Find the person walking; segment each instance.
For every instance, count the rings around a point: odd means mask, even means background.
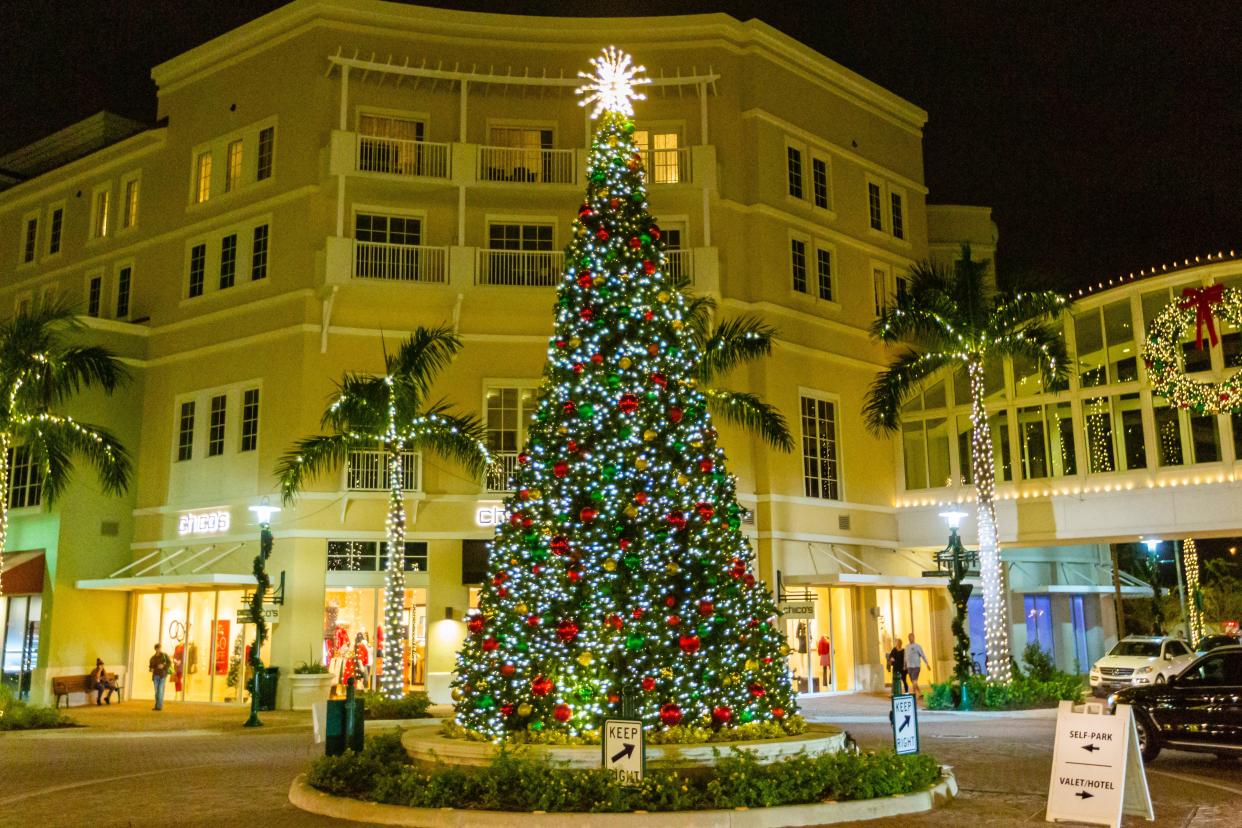
[[[104,664],[101,659],[97,658],[95,667],[90,675],[91,685],[96,691],[96,704],[106,703],[110,705],[112,694],[117,691],[116,685],[110,681]],[[108,691],[105,699],[104,691]]]
[[[892,673],[892,684],[893,694],[896,695],[900,686],[900,693],[908,692],[906,668],[906,655],[901,638],[897,636],[894,640],[894,646],[887,656],[887,664]]]
[[[908,636],[908,645],[905,649],[905,658],[906,670],[915,700],[916,706],[920,694],[920,690],[918,681],[921,669],[921,664],[925,663],[930,668],[932,667],[922,647],[915,640],[915,635],[912,631]]]
[[[161,644],[157,643],[154,646],[154,653],[149,661],[149,669],[152,675],[155,698],[154,710],[158,711],[162,710],[165,684],[171,664],[169,657],[162,650]]]

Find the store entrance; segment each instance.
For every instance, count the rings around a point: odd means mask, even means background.
[[[932,602],[930,589],[876,588],[876,598],[878,610],[877,625],[878,642],[881,661],[886,664],[884,674],[886,687],[891,687],[892,674],[887,665],[887,656],[894,647],[896,639],[900,638],[904,649],[908,644],[908,634],[914,633],[931,666],[923,665],[919,681],[922,687],[929,687],[937,678],[935,667],[936,657],[933,648],[931,613]],[[907,660],[907,666],[912,666]]]
[[[356,687],[363,689],[376,689],[382,670],[380,654],[389,634],[384,628],[384,607],[385,591],[382,587],[328,587],[325,593],[324,630],[322,661],[340,684],[354,677]],[[426,588],[404,590],[401,629],[397,631],[397,640],[403,643],[403,683],[406,689],[422,689],[425,685],[426,661]]]
[[[784,619],[786,640],[790,650],[788,661],[796,691],[800,693],[827,693],[853,691],[855,684],[854,670],[853,617],[851,610],[851,590],[847,588],[805,587],[786,591],[783,595],[784,601],[804,610],[799,613],[788,612]]]

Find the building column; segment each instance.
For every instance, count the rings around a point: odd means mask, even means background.
[[[273,524],[274,539],[273,552],[266,565],[274,586],[278,585],[281,570],[285,573],[284,603],[280,608],[280,621],[272,627],[270,665],[280,667],[280,678],[277,690],[277,708],[288,709],[292,705],[291,673],[298,662],[319,663],[322,651],[327,554],[326,542],[321,539],[307,538],[281,539],[279,522]]]
[[[461,554],[461,541],[456,539],[429,540],[428,547],[428,569],[429,579],[427,595],[426,691],[434,704],[447,704],[451,702],[450,687],[458,654],[466,635],[464,620],[468,603],[468,588],[462,584]]]

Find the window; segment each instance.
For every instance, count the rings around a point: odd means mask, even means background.
[[[23,249],[23,263],[29,263],[35,260],[37,245],[38,217],[27,219],[25,227]]]
[[[549,128],[506,126],[492,126],[489,131],[490,146],[485,148],[481,158],[479,176],[481,180],[556,183],[573,183],[575,172],[568,151],[553,152],[554,130]]]
[[[948,417],[937,417],[924,420],[903,420],[902,426],[906,484],[906,489],[936,488],[951,485],[952,481],[950,470],[950,441]]]
[[[122,228],[126,229],[134,227],[137,221],[139,194],[139,179],[131,178],[125,181],[124,186],[122,210]]]
[[[807,268],[806,241],[794,238],[791,242],[791,263],[793,283],[793,290],[803,293],[808,293],[807,280]]]
[[[245,452],[252,451],[257,448],[258,424],[259,420],[259,389],[248,389],[243,392],[242,405],[240,451]]]
[[[258,135],[256,181],[264,180],[271,177],[273,169],[274,145],[274,127],[270,126],[261,130]]]
[[[416,280],[422,261],[410,248],[421,245],[421,219],[413,217],[359,214],[355,218],[355,276],[367,278],[398,279]]]
[[[191,251],[189,275],[189,297],[193,298],[203,295],[205,283],[206,257],[206,245],[201,243],[194,246]]]
[[[1147,468],[1147,458],[1143,432],[1142,409],[1139,393],[1132,393],[1115,396],[1084,399],[1082,403],[1085,434],[1085,447],[1089,473],[1103,473]],[[1180,436],[1177,450],[1180,456]]]
[[[49,255],[60,253],[63,227],[64,208],[58,207],[52,210],[51,217],[49,235]]]
[[[226,149],[226,158],[224,192],[232,192],[240,183],[242,171],[243,143],[240,138],[229,143]]]
[[[1153,413],[1155,424],[1157,456],[1157,464],[1162,467],[1167,466],[1180,466],[1185,464],[1182,442],[1182,429],[1178,409],[1170,406],[1164,400],[1153,400]]]
[[[1025,595],[1024,600],[1024,606],[1026,618],[1026,634],[1028,646],[1034,644],[1040,647],[1045,653],[1053,654],[1053,629],[1050,596],[1046,595]]]
[[[211,398],[210,403],[208,442],[208,449],[207,453],[209,457],[223,454],[225,435],[227,404],[227,395],[218,395]]]
[[[212,156],[211,151],[203,151],[197,157],[195,167],[195,180],[194,203],[204,203],[209,200],[211,192]]]
[[[493,223],[489,226],[489,249],[500,250],[548,251],[553,250],[553,227],[549,224],[525,224]]]
[[[10,509],[38,506],[41,502],[43,479],[40,468],[29,446],[23,445],[8,449],[9,476],[7,497]]]
[[[419,144],[424,141],[425,125],[423,121],[410,119],[364,114],[360,114],[358,122],[359,139],[358,162],[360,171],[413,175],[425,175],[424,155],[430,161],[429,153]]]
[[[1070,402],[1044,406],[1028,406],[1017,409],[1018,436],[1023,479],[1040,479],[1055,476],[1071,475],[1077,473],[1074,455],[1073,430]]]
[[[328,544],[328,571],[382,571],[386,568],[387,558],[387,546],[386,542],[330,540]],[[404,572],[426,572],[428,565],[428,544],[424,542],[408,542],[404,543]]]
[[[129,265],[119,269],[117,277],[116,319],[124,319],[129,316],[131,291],[132,269]]]
[[[267,277],[269,228],[266,223],[255,227],[253,231],[251,258],[251,281],[257,281]]]
[[[891,222],[892,234],[895,238],[904,239],[904,224],[902,196],[895,192],[890,193],[891,209]]]
[[[506,387],[489,387],[486,393],[486,424],[488,448],[497,464],[487,472],[487,489],[491,491],[512,491],[512,476],[517,468],[517,454],[525,442],[527,425],[535,410],[534,390],[530,388]]]
[[[107,235],[109,228],[110,194],[110,189],[105,188],[96,191],[94,197],[91,236],[93,238],[102,238]]]
[[[816,247],[816,267],[818,287],[818,294],[820,299],[833,301],[831,251]]]
[[[88,286],[87,309],[87,314],[92,317],[99,317],[101,309],[102,289],[102,276],[92,276],[89,280]]]
[[[882,268],[873,268],[873,281],[874,303],[875,314],[877,317],[882,316],[886,312],[888,305],[888,284],[887,271]]]
[[[1201,349],[1196,346],[1195,326],[1187,326],[1182,346],[1183,366],[1186,373],[1206,372],[1211,370],[1211,348],[1207,344]],[[1187,287],[1199,287],[1199,282],[1193,282],[1158,291],[1143,294],[1141,298],[1142,311],[1146,326],[1150,330],[1152,320],[1173,300],[1181,300],[1183,289]]]
[[[657,132],[637,131],[633,137],[646,163],[649,182],[657,184],[673,184],[681,182],[686,178],[681,168],[681,156],[679,152],[680,135],[675,132]]]
[[[872,182],[867,182],[868,192],[870,227],[876,230],[883,230],[882,210],[881,189],[879,184]]]
[[[813,197],[815,206],[819,208],[828,209],[830,204],[829,199],[828,168],[826,160],[818,158],[812,158]]]
[[[178,451],[177,456],[178,462],[192,460],[195,411],[195,403],[191,401],[181,402],[178,427]]]
[[[233,233],[222,237],[221,247],[219,286],[221,290],[232,287],[235,283],[237,251],[237,234]]]
[[[1230,653],[1215,653],[1199,662],[1179,676],[1178,683],[1184,685],[1217,686],[1226,686],[1233,687],[1242,686],[1242,653],[1232,652]]]
[[[840,499],[839,486],[839,465],[835,424],[835,403],[815,397],[801,396],[802,449],[804,470],[804,489],[807,497],[836,500]]]
[[[790,196],[801,199],[804,191],[803,184],[802,154],[800,150],[794,147],[787,147],[788,192]]]
[[[895,277],[896,293],[896,298],[899,303],[905,300],[909,294],[910,286],[910,279],[904,275],[899,275]]]

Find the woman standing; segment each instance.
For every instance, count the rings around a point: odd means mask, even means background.
[[[908,692],[905,652],[901,638],[899,636],[894,638],[894,646],[887,656],[887,666],[892,673],[891,682],[894,695],[897,695],[898,681],[900,678],[900,693]]]

